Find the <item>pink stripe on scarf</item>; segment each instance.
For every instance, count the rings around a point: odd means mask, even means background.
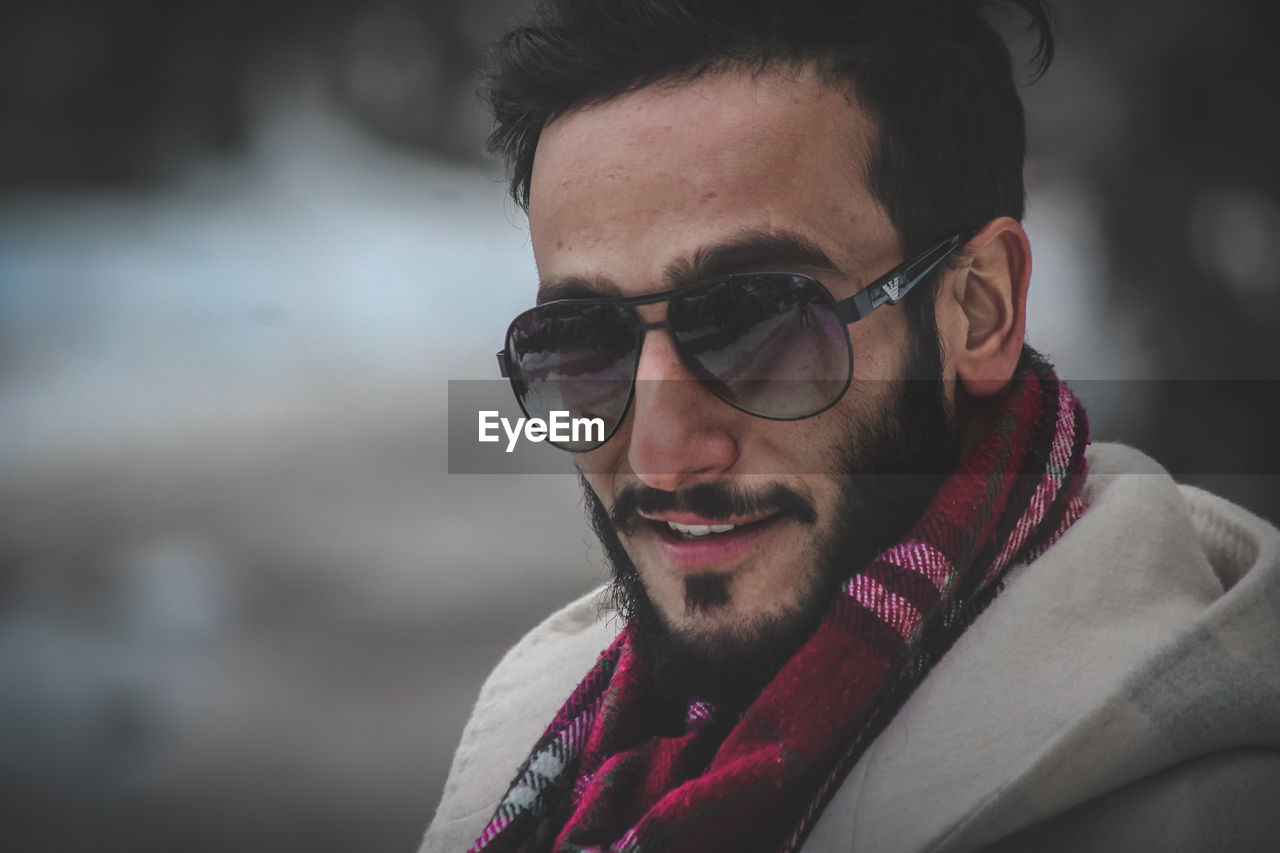
[[[1013,529],[1000,552],[985,575],[984,582],[989,581],[999,574],[1023,545],[1041,517],[1056,497],[1063,480],[1075,437],[1075,422],[1072,397],[1064,384],[1059,386],[1058,415],[1054,438],[1049,453],[1051,469],[1043,474],[1029,503],[1032,512],[1023,515]]]
[[[885,623],[896,630],[904,640],[909,638],[922,621],[922,615],[912,604],[902,597],[890,591],[878,582],[862,574],[858,574],[846,586],[846,592]]]
[[[912,539],[893,546],[884,552],[883,559],[901,568],[923,575],[939,592],[943,592],[953,573],[952,564],[942,552],[927,542],[917,539]]]

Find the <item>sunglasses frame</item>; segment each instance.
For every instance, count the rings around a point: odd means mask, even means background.
[[[971,230],[954,232],[922,252],[906,260],[849,297],[838,301],[821,281],[804,274],[785,272],[760,272],[734,273],[651,294],[628,297],[593,297],[552,300],[522,312],[508,324],[503,349],[496,354],[501,376],[510,380],[519,406],[527,417],[531,417],[514,385],[525,380],[514,373],[507,351],[514,328],[525,316],[551,306],[566,304],[583,305],[613,305],[630,309],[635,306],[659,303],[734,280],[762,276],[800,278],[812,283],[830,300],[838,318],[847,326],[864,318],[882,305],[896,305],[940,264],[964,243]],[[775,421],[796,421],[814,417],[837,405],[851,385],[853,359],[852,346],[846,334],[845,341],[848,352],[848,375],[841,391],[831,402],[816,411],[799,416],[775,417],[752,411],[723,398],[710,387],[701,367],[690,363],[677,343],[676,350],[684,364],[708,392],[726,404],[749,415]],[[613,428],[593,448],[583,449],[560,448],[570,452],[588,452],[604,445],[624,422],[635,394],[636,374],[645,336],[649,330],[666,329],[675,341],[668,319],[644,323],[632,309],[636,336],[635,357],[627,400]]]

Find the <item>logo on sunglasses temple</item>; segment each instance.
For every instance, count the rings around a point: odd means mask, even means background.
[[[900,286],[904,277],[900,274],[895,276],[883,284],[882,288],[888,299],[891,304],[896,304],[900,298]]]

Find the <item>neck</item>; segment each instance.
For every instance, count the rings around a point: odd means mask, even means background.
[[[1012,381],[996,394],[984,397],[977,397],[969,393],[957,382],[955,393],[955,407],[957,426],[960,437],[960,458],[964,457],[973,447],[996,428],[1000,412],[1013,389]]]

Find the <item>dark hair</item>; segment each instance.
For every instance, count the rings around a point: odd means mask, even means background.
[[[1022,171],[1025,149],[1025,122],[1008,49],[985,15],[990,8],[1004,6],[1024,11],[1037,42],[1033,75],[1038,78],[1053,59],[1051,12],[1043,0],[607,0],[541,0],[529,22],[512,30],[496,44],[482,92],[496,119],[488,150],[506,157],[513,199],[527,209],[534,153],[544,126],[575,106],[600,102],[661,80],[692,79],[708,71],[735,66],[762,69],[774,63],[813,63],[832,81],[850,84],[859,104],[874,117],[878,131],[868,166],[867,184],[897,230],[904,252],[964,226],[978,226],[1000,215],[1021,219],[1025,207]]]

